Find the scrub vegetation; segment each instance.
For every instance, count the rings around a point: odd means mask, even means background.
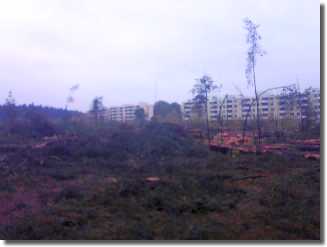
[[[0,239],[15,240],[25,239],[60,240],[80,239],[99,240],[203,240],[272,239],[320,239],[320,161],[307,159],[296,152],[290,152],[286,155],[268,154],[244,154],[228,152],[226,154],[210,151],[207,145],[193,138],[184,126],[172,123],[165,123],[153,120],[149,122],[124,124],[110,122],[74,121],[71,115],[63,125],[60,121],[49,121],[43,117],[20,122],[20,126],[25,124],[29,127],[32,120],[33,131],[27,127],[19,131],[1,126],[2,141],[0,147]],[[46,138],[50,130],[52,135]]]

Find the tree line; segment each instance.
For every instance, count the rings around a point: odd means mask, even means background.
[[[262,38],[258,30],[260,26],[256,24],[247,17],[244,21],[244,26],[246,33],[246,43],[248,47],[246,55],[246,60],[245,75],[248,85],[252,87],[254,96],[252,102],[249,104],[246,116],[242,121],[242,127],[243,137],[249,126],[249,120],[253,108],[256,108],[256,114],[251,116],[255,123],[256,134],[255,137],[256,144],[260,144],[262,140],[262,136],[263,122],[260,115],[259,103],[261,98],[267,93],[274,90],[282,90],[282,95],[286,99],[289,109],[297,107],[306,111],[301,115],[300,124],[301,130],[305,130],[312,123],[313,109],[308,106],[304,108],[300,99],[303,96],[307,95],[308,91],[302,93],[293,85],[283,85],[279,87],[271,88],[267,88],[261,91],[258,90],[258,77],[256,71],[256,66],[258,62],[258,58],[268,54],[262,47],[261,42]],[[16,105],[11,91],[4,105],[0,106],[0,120],[4,120],[8,126],[14,126],[15,120],[20,118],[33,119],[41,119],[41,118],[54,120],[63,119],[67,120],[77,116],[81,117],[83,113],[69,110],[70,106],[74,103],[75,99],[74,95],[79,88],[79,83],[70,88],[66,102],[65,109],[60,109],[52,107],[47,107],[32,105]],[[203,75],[201,78],[197,79],[191,91],[193,96],[192,100],[193,104],[192,112],[205,120],[204,126],[208,143],[209,144],[212,137],[212,123],[216,126],[216,133],[222,133],[225,126],[224,120],[222,116],[222,109],[228,96],[226,93],[222,98],[224,99],[219,103],[218,116],[214,124],[209,118],[208,103],[213,93],[221,90],[224,84],[216,82],[208,75]],[[183,113],[181,107],[178,103],[170,103],[163,101],[158,101],[154,105],[152,121],[179,124],[183,123]],[[98,126],[104,121],[106,109],[103,103],[103,97],[95,97],[92,101],[89,114],[94,120],[96,126]],[[145,113],[142,108],[138,108],[135,113],[135,122],[142,126],[145,122]],[[308,116],[305,118],[301,116]]]

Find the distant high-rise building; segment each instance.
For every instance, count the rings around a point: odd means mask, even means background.
[[[146,103],[141,103],[137,105],[125,105],[114,107],[109,107],[106,111],[106,119],[109,120],[122,122],[126,122],[135,120],[135,114],[136,110],[142,108],[144,111],[146,119],[150,120],[153,115],[153,107],[150,105]]]
[[[308,106],[311,106],[310,111],[312,111],[314,116],[319,120],[320,118],[320,90],[310,88],[303,93],[295,97],[291,100],[286,95],[266,95],[259,98],[259,108],[261,119],[274,119],[297,118],[303,118],[307,117]],[[245,97],[229,95],[224,98],[212,97],[208,103],[208,113],[210,121],[218,120],[219,117],[224,120],[242,120],[247,117],[250,119],[255,117],[257,113],[255,99],[250,97]],[[197,115],[197,109],[196,111],[194,101],[190,100],[183,103],[182,106],[183,116],[185,120],[190,120],[195,115]],[[201,111],[204,111],[204,107],[202,107]]]

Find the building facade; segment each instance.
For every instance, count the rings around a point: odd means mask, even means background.
[[[149,120],[150,119],[152,118],[153,114],[153,107],[150,105],[145,103],[141,103],[137,105],[124,105],[115,107],[111,107],[107,108],[105,115],[105,119],[108,120],[122,122],[127,122],[135,120],[136,116],[135,115],[136,110],[141,109],[143,109],[145,114],[145,118]]]
[[[263,119],[282,119],[291,118],[298,119],[307,117],[310,111],[316,119],[320,120],[320,90],[310,88],[298,96],[291,97],[286,95],[266,95],[259,98],[259,107],[260,117]],[[207,106],[209,118],[212,121],[218,120],[219,118],[225,120],[241,120],[255,118],[257,114],[257,110],[255,98],[229,95],[223,98],[213,97],[210,99]],[[190,100],[183,103],[182,106],[183,116],[184,120],[189,120],[198,114],[197,109],[196,111],[194,101]],[[200,111],[204,112],[204,106]]]

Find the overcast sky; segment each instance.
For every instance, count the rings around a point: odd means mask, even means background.
[[[218,83],[223,84],[222,93],[237,93],[236,86],[245,94],[250,93],[245,77],[246,51],[245,34],[243,19],[249,17],[260,26],[259,30],[263,38],[262,45],[267,52],[266,56],[259,58],[257,69],[258,89],[294,83],[298,80],[302,88],[309,86],[320,87],[320,24],[319,1],[315,0],[79,0],[2,0],[0,4],[0,99],[3,103],[10,89],[13,93],[18,104],[31,103],[64,107],[69,88],[75,84],[80,84],[80,88],[75,95],[74,109],[87,110],[93,97],[103,95],[105,105],[109,106],[143,101],[151,103],[156,99],[181,102],[191,97],[190,92],[195,80],[205,73],[210,75]]]

